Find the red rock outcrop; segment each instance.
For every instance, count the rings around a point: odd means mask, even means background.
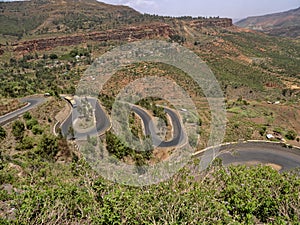
[[[90,41],[99,41],[99,42],[112,40],[129,41],[133,41],[135,40],[159,37],[163,37],[167,38],[171,35],[176,33],[169,25],[160,23],[158,24],[153,24],[141,26],[129,27],[122,29],[113,30],[109,30],[104,32],[95,32],[84,34],[79,34],[67,36],[39,39],[16,43],[13,44],[14,51],[19,52],[28,52],[44,50],[49,50],[56,47],[61,46],[65,46],[76,45]]]
[[[66,36],[39,39],[19,42],[12,44],[13,48],[15,52],[29,52],[45,50],[49,50],[59,46],[65,46],[76,45],[90,41],[100,42],[112,40],[115,41],[133,41],[143,39],[151,39],[159,37],[167,38],[172,35],[176,34],[175,30],[167,24],[161,23],[153,23],[151,24],[138,26],[126,27],[121,29],[109,30],[101,32],[95,32],[84,34],[78,34]],[[196,19],[188,22],[189,26],[200,29],[204,27],[221,27],[225,28],[233,26],[232,19],[222,18],[212,18],[210,19]],[[4,53],[4,50],[0,49],[0,55]]]
[[[233,26],[233,24],[232,19],[226,18],[213,18],[211,19],[197,19],[190,22],[190,26],[195,28],[199,28],[210,27],[221,27],[225,28]]]

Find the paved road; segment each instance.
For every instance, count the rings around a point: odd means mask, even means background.
[[[46,100],[46,98],[42,97],[27,97],[29,98],[24,98],[19,101],[23,102],[27,102],[29,104],[24,107],[20,109],[5,115],[0,117],[0,125],[4,125],[14,120],[20,116],[21,115],[28,111],[45,102]]]
[[[165,107],[165,112],[170,116],[173,129],[173,139],[170,141],[164,141],[159,138],[155,131],[156,130],[154,126],[155,126],[149,114],[139,107],[133,106],[132,105],[132,110],[141,117],[142,120],[145,128],[145,135],[151,137],[153,142],[154,146],[159,147],[172,147],[180,145],[184,143],[186,139],[186,135],[184,133],[182,128],[181,123],[177,115],[173,110],[166,108]]]
[[[77,132],[75,132],[75,138],[80,139],[85,137],[88,135],[92,136],[95,135],[104,133],[111,125],[110,121],[108,117],[101,106],[98,103],[97,99],[92,98],[88,98],[89,103],[93,106],[95,110],[96,124],[96,128],[93,129],[83,133]],[[61,130],[63,135],[69,137],[70,139],[71,135],[69,134],[69,130],[72,125],[72,121],[73,121],[78,118],[79,114],[77,110],[77,108],[73,108],[72,112],[69,116],[63,123],[61,126]]]
[[[168,113],[172,121],[173,131],[173,139],[170,141],[162,141],[158,136],[155,131],[156,131],[155,126],[149,114],[145,111],[139,107],[132,105],[131,109],[140,116],[144,124],[145,130],[145,135],[147,136],[149,135],[152,139],[154,147],[170,147],[177,146],[184,143],[186,139],[185,135],[181,126],[180,121],[177,115],[173,110],[165,108],[166,113]],[[92,98],[88,98],[89,102],[95,109],[96,124],[96,128],[87,131],[83,133],[75,132],[75,138],[78,139],[84,138],[88,135],[92,136],[97,134],[101,134],[105,132],[111,125],[108,117],[101,107],[96,99]],[[77,108],[73,108],[72,113],[61,126],[61,131],[64,136],[71,137],[69,130],[72,125],[72,121],[76,120],[79,115]]]
[[[240,144],[228,146],[221,148],[221,152],[219,156],[225,166],[231,164],[250,164],[253,162],[258,162],[262,164],[275,164],[281,166],[281,171],[285,171],[297,168],[300,168],[300,149],[289,149],[284,147],[280,144],[268,143],[253,143],[252,142],[248,143]]]
[[[284,171],[300,167],[300,149],[291,149],[284,147],[280,144],[268,143],[255,143],[251,142],[249,143],[245,143],[223,146],[218,157],[222,159],[224,165],[235,164],[245,164],[255,162],[265,164],[269,163],[278,165],[282,167],[281,171]],[[186,138],[183,132],[180,121],[176,113],[172,110],[166,108],[165,110],[169,115],[172,121],[173,131],[173,139],[168,142],[161,141],[157,135],[156,136],[154,125],[148,113],[138,107],[134,106],[131,109],[142,118],[144,124],[146,135],[150,135],[157,146],[166,147],[176,146],[182,143]],[[109,119],[96,99],[88,99],[91,104],[95,106],[96,124],[96,129],[87,133],[76,133],[77,137],[82,137],[88,134],[103,133],[110,127],[110,123]],[[14,120],[26,112],[45,102],[47,98],[41,97],[29,97],[21,100],[23,102],[28,102],[28,105],[20,109],[0,117],[0,125],[6,124]],[[63,134],[67,134],[72,122],[72,116],[71,114],[61,126]],[[79,115],[76,108],[73,111],[74,119]]]

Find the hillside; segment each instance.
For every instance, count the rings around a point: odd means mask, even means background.
[[[263,112],[263,108],[270,107],[262,105],[253,112],[252,108],[245,114],[240,114],[235,111],[242,112],[245,106],[235,107],[236,100],[241,98],[250,101],[261,101],[265,102],[278,100],[287,104],[292,104],[298,101],[299,88],[300,54],[300,43],[266,35],[261,33],[242,29],[232,25],[232,20],[227,18],[182,17],[178,18],[149,15],[143,15],[127,7],[119,6],[112,6],[91,0],[82,2],[69,0],[68,3],[56,0],[47,3],[35,2],[19,2],[3,3],[10,11],[18,5],[20,10],[25,9],[33,11],[38,7],[50,8],[49,15],[56,11],[62,12],[62,8],[69,13],[70,21],[76,21],[77,15],[71,12],[75,6],[82,15],[89,9],[91,13],[87,14],[90,18],[95,7],[105,8],[107,12],[127,12],[122,24],[116,23],[112,26],[105,26],[113,21],[121,21],[117,13],[110,14],[111,18],[100,27],[87,18],[85,22],[91,23],[90,28],[81,27],[74,31],[49,29],[54,25],[48,18],[42,20],[43,27],[48,27],[43,34],[37,34],[37,29],[29,29],[27,34],[23,33],[19,40],[10,38],[13,36],[3,35],[0,39],[0,72],[1,84],[0,96],[4,98],[15,98],[28,95],[47,92],[55,94],[74,94],[75,88],[86,68],[98,57],[113,47],[129,42],[147,39],[158,39],[173,42],[177,42],[198,54],[208,65],[215,74],[228,101],[233,108],[227,134],[226,141],[232,141],[242,139],[261,139],[265,137],[258,134],[261,128],[267,126],[271,133],[273,128],[280,127],[285,130],[299,130],[300,124],[290,125],[289,120],[297,120],[297,112],[287,120],[282,110],[278,110],[280,117],[273,113],[272,122],[263,122],[270,120],[269,114]],[[163,74],[169,77],[177,73],[173,68],[154,65],[149,67],[159,67],[150,71],[143,71],[142,67],[147,65],[136,65],[135,71],[139,71],[140,76],[147,74]],[[203,101],[201,92],[192,85],[182,73],[181,84],[190,91],[192,96],[197,96],[195,100],[200,106]],[[131,68],[118,76],[117,82],[111,85],[112,90],[106,93],[116,93],[120,85],[118,79],[122,79],[124,83],[132,81]],[[209,124],[209,112],[201,112],[201,119]],[[237,128],[234,124],[236,119],[243,121],[238,127],[242,132],[235,134]],[[61,17],[56,17],[60,27],[66,20],[62,13]],[[26,24],[26,18],[32,17],[21,14],[17,14]],[[8,9],[4,13],[9,18],[14,16],[8,16]],[[208,130],[210,125],[203,123]],[[251,114],[251,118],[247,118],[247,113]],[[80,59],[74,59],[79,54]],[[98,14],[96,9],[93,14]],[[102,15],[100,10],[98,16]],[[78,22],[73,23],[78,26]]]
[[[280,100],[287,103],[298,101],[300,61],[300,43],[266,35],[258,32],[253,32],[233,26],[231,19],[225,18],[182,17],[178,18],[149,15],[143,15],[128,7],[108,5],[94,0],[83,1],[67,0],[48,0],[20,2],[0,3],[1,9],[0,16],[7,19],[1,20],[0,53],[1,60],[0,67],[1,87],[0,96],[7,98],[14,98],[31,94],[49,92],[59,94],[73,94],[83,72],[96,58],[113,47],[132,41],[147,39],[159,39],[171,42],[177,42],[198,54],[210,67],[219,81],[228,101],[233,101],[241,97],[250,101],[269,101]],[[241,132],[239,137],[229,132],[228,140],[243,138],[257,138],[254,132]],[[196,96],[203,96],[184,80],[183,85]],[[163,68],[155,73],[174,74],[170,68]],[[250,122],[255,132],[261,125],[246,120],[248,127]],[[13,32],[4,34],[7,27]],[[16,26],[9,26],[13,21],[17,22]],[[125,75],[130,80],[130,71]],[[80,60],[74,59],[77,55],[81,56]],[[288,125],[277,123],[288,128]],[[293,129],[298,130],[298,124]],[[118,87],[118,82],[114,85]]]
[[[79,150],[77,141],[67,139],[56,126],[65,121],[72,108],[60,95],[74,96],[79,82],[84,79],[95,80],[95,76],[83,77],[85,72],[98,57],[120,45],[141,40],[157,39],[184,46],[199,56],[209,67],[217,78],[226,99],[227,122],[224,142],[240,142],[244,140],[267,140],[266,135],[273,134],[287,142],[282,143],[284,151],[292,146],[300,146],[300,40],[272,36],[259,32],[234,26],[229,18],[182,17],[178,18],[143,14],[124,6],[114,6],[91,0],[34,0],[25,2],[0,3],[0,115],[25,105],[18,101],[22,97],[47,95],[45,102],[8,124],[0,126],[0,224],[191,224],[297,224],[300,219],[300,189],[299,170],[279,174],[280,165],[263,162],[261,166],[249,167],[236,165],[224,168],[218,158],[205,172],[199,169],[200,158],[193,158],[188,165],[168,180],[151,186],[132,187],[121,184],[115,180],[109,181],[96,171],[81,152],[103,151],[96,138],[88,135],[86,146]],[[106,112],[110,113],[114,99],[126,85],[148,76],[170,80],[182,87],[195,104],[198,111],[194,125],[200,138],[195,151],[202,151],[208,144],[208,138],[211,131],[211,112],[208,102],[199,86],[187,74],[175,67],[162,63],[142,62],[127,66],[116,72],[103,87],[98,99]],[[118,160],[134,167],[137,175],[143,176],[147,169],[146,165],[159,163],[169,158],[176,147],[154,149],[148,152],[133,150],[126,145],[110,130],[101,136],[101,142],[110,148],[111,164],[118,164]],[[171,135],[172,126],[162,106],[172,104],[159,98],[145,98],[140,101],[140,106],[147,109],[156,121],[167,119],[167,135]],[[139,116],[132,113],[128,117],[129,126],[134,136],[143,138],[143,125]],[[176,92],[162,81],[161,86],[153,88]],[[92,113],[92,108],[77,106],[78,112]],[[258,158],[247,165],[259,163]],[[233,145],[233,155],[239,154]],[[99,159],[93,154],[93,160]],[[75,130],[69,129],[70,134]]]
[[[19,39],[25,36],[59,33],[71,33],[83,31],[106,30],[122,26],[124,24],[134,23],[136,18],[140,17],[140,13],[126,6],[116,6],[110,5],[93,0],[31,0],[33,1],[15,2],[0,2],[0,34],[6,35],[17,36]]]
[[[236,25],[242,27],[251,29],[265,32],[265,33],[276,36],[293,37],[293,38],[300,37],[300,6],[299,8],[291,10],[284,12],[254,17],[250,17],[237,22]]]

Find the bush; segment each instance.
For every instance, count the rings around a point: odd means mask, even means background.
[[[26,128],[30,130],[36,125],[38,124],[38,121],[34,118],[27,120],[26,123]]]
[[[93,145],[93,146],[97,146],[98,141],[97,137],[93,137],[89,138],[89,143]]]
[[[23,137],[25,129],[25,125],[20,121],[18,120],[14,122],[12,126],[12,132],[16,139],[17,139],[21,140]]]
[[[295,140],[297,136],[297,133],[293,130],[289,130],[285,136],[288,140]]]
[[[38,125],[34,125],[32,128],[32,133],[35,135],[42,134],[43,133],[43,129],[37,124]]]
[[[0,127],[0,141],[6,138],[6,133],[5,129],[1,126]]]
[[[34,146],[33,142],[34,142],[33,138],[26,136],[25,135],[20,143],[18,143],[18,145],[16,147],[17,150],[25,150],[32,149]]]
[[[51,60],[57,59],[58,57],[56,54],[52,53],[53,54],[49,54],[51,55],[49,56]]]
[[[51,160],[55,157],[58,152],[58,141],[56,137],[52,135],[43,135],[43,136],[38,145],[38,147],[36,153],[41,156],[41,157],[46,159]]]
[[[265,133],[267,128],[264,126],[260,128],[259,131],[260,135],[263,136],[264,136]]]
[[[26,112],[23,116],[24,119],[27,120],[28,120],[32,119],[32,115],[28,112]]]

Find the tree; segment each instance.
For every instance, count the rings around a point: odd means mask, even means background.
[[[36,153],[40,155],[42,157],[46,159],[52,160],[56,155],[58,151],[58,141],[56,137],[52,135],[43,135],[42,139],[41,140],[38,145],[37,151]]]
[[[288,140],[295,140],[297,136],[297,133],[293,130],[289,130],[286,135],[285,135]]]
[[[32,127],[32,132],[34,135],[38,135],[43,133],[43,129],[37,124]]]
[[[20,121],[18,120],[14,122],[12,126],[12,132],[16,139],[21,140],[23,138],[25,129],[25,125]]]
[[[69,135],[72,137],[69,139],[73,140],[75,137],[75,132],[73,127],[71,125],[68,130],[68,135]]]
[[[35,126],[38,125],[38,121],[34,118],[32,118],[26,121],[26,128],[30,130]]]
[[[53,54],[49,54],[51,55],[49,56],[51,60],[57,59],[58,57],[56,54],[52,53]]]
[[[0,141],[1,141],[6,138],[6,133],[5,129],[1,126],[0,127]]]
[[[26,112],[23,116],[24,119],[27,120],[28,120],[32,119],[32,115],[28,112]]]

